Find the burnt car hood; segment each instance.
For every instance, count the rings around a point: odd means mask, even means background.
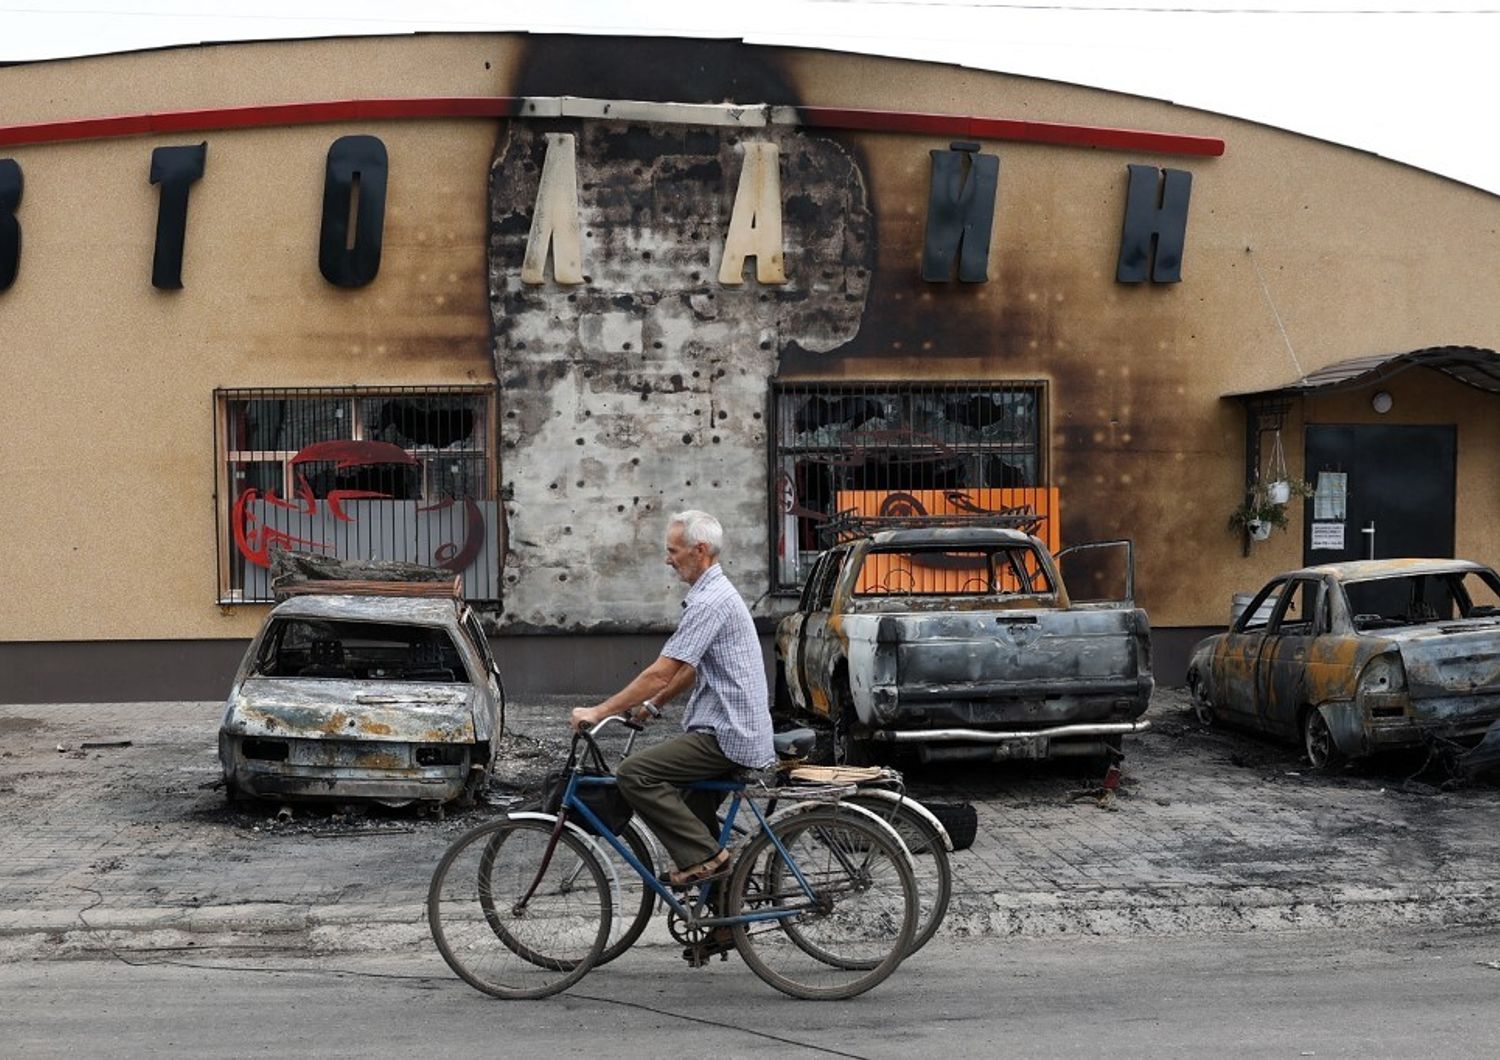
[[[1442,622],[1400,630],[1382,631],[1380,637],[1399,646],[1411,696],[1415,698],[1484,692],[1500,692],[1500,621],[1487,618]]]
[[[234,735],[396,742],[443,743],[472,743],[475,739],[474,711],[477,693],[467,685],[444,683],[384,682],[365,680],[274,678],[248,678],[234,691],[227,706],[222,730]]]

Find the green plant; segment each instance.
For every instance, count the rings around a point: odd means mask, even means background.
[[[1257,503],[1247,502],[1231,512],[1228,525],[1231,530],[1238,532],[1248,532],[1254,529],[1252,524],[1268,524],[1285,532],[1288,522],[1284,505],[1264,501]]]
[[[1256,483],[1245,502],[1231,512],[1227,525],[1232,531],[1240,533],[1253,533],[1257,525],[1267,526],[1286,531],[1288,522],[1285,504],[1272,501],[1268,498],[1265,485]],[[1308,483],[1292,481],[1290,485],[1292,494],[1296,496],[1311,496]]]

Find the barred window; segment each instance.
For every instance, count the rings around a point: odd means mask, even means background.
[[[218,466],[219,600],[225,603],[270,600],[268,565],[271,546],[344,558],[392,560],[440,565],[462,575],[467,599],[498,599],[498,521],[493,420],[494,388],[440,387],[433,388],[223,389],[215,391]]]
[[[993,382],[901,383],[772,383],[773,591],[790,592],[800,586],[839,526],[860,520],[876,525],[926,516],[1008,518],[1011,524],[1040,536],[1056,549],[1055,491],[1045,488],[1044,383],[1031,381]]]

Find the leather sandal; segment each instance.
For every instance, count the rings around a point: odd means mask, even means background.
[[[676,889],[685,889],[702,883],[709,882],[728,875],[730,868],[730,855],[728,849],[721,849],[717,854],[705,861],[684,869],[674,870],[661,876],[660,881],[667,886]]]

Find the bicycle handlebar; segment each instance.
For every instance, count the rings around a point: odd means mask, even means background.
[[[644,726],[631,720],[625,714],[616,714],[603,719],[590,729],[587,734],[591,738],[600,734],[609,723],[618,722],[633,732],[639,732],[644,731]]]

